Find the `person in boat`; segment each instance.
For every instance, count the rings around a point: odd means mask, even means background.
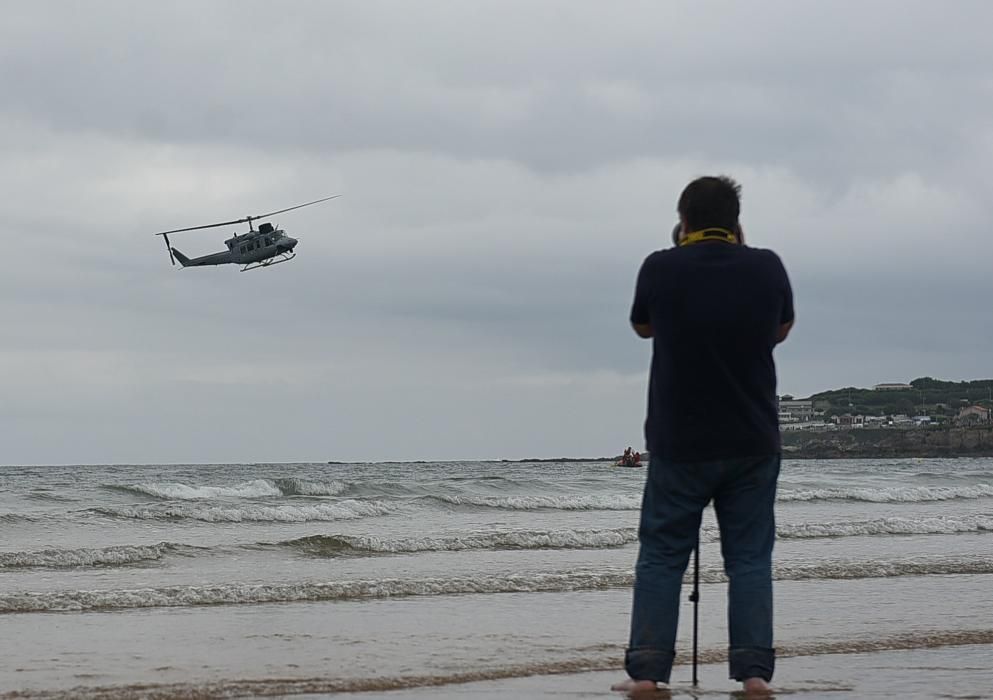
[[[630,464],[632,453],[632,449],[629,445],[629,447],[625,449],[621,457],[617,462],[617,466],[630,466]]]

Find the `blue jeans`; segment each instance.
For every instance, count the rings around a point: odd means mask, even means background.
[[[630,643],[624,661],[630,678],[668,683],[674,658],[682,582],[692,551],[697,544],[703,508],[713,499],[719,526],[724,569],[729,579],[728,608],[730,677],[740,681],[754,676],[772,680],[775,652],[772,646],[772,593],[771,558],[775,536],[774,506],[780,463],[779,454],[770,456],[691,463],[665,461],[652,455],[644,492],[639,532],[640,548],[636,569]]]

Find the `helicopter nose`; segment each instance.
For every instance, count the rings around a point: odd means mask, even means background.
[[[297,239],[291,237],[287,237],[279,242],[279,247],[288,251],[292,251],[298,243]]]

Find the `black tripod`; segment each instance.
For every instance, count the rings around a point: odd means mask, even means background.
[[[692,684],[694,687],[698,686],[698,640],[699,618],[699,606],[700,594],[699,585],[700,549],[699,538],[694,553],[694,562],[693,589],[688,599],[694,604],[693,617],[693,640],[692,663]]]

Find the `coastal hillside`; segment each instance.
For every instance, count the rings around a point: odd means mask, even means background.
[[[883,383],[870,388],[848,387],[815,393],[804,400],[785,395],[778,400],[785,455],[798,458],[868,457],[928,457],[993,456],[993,378],[957,382],[921,377],[906,383]]]
[[[954,416],[962,407],[970,405],[993,406],[993,378],[958,382],[945,381],[928,377],[913,379],[909,384],[879,384],[872,388],[847,387],[820,392],[809,396],[815,407],[829,417],[846,413],[876,416],[899,415],[931,415],[940,423],[942,418]]]

